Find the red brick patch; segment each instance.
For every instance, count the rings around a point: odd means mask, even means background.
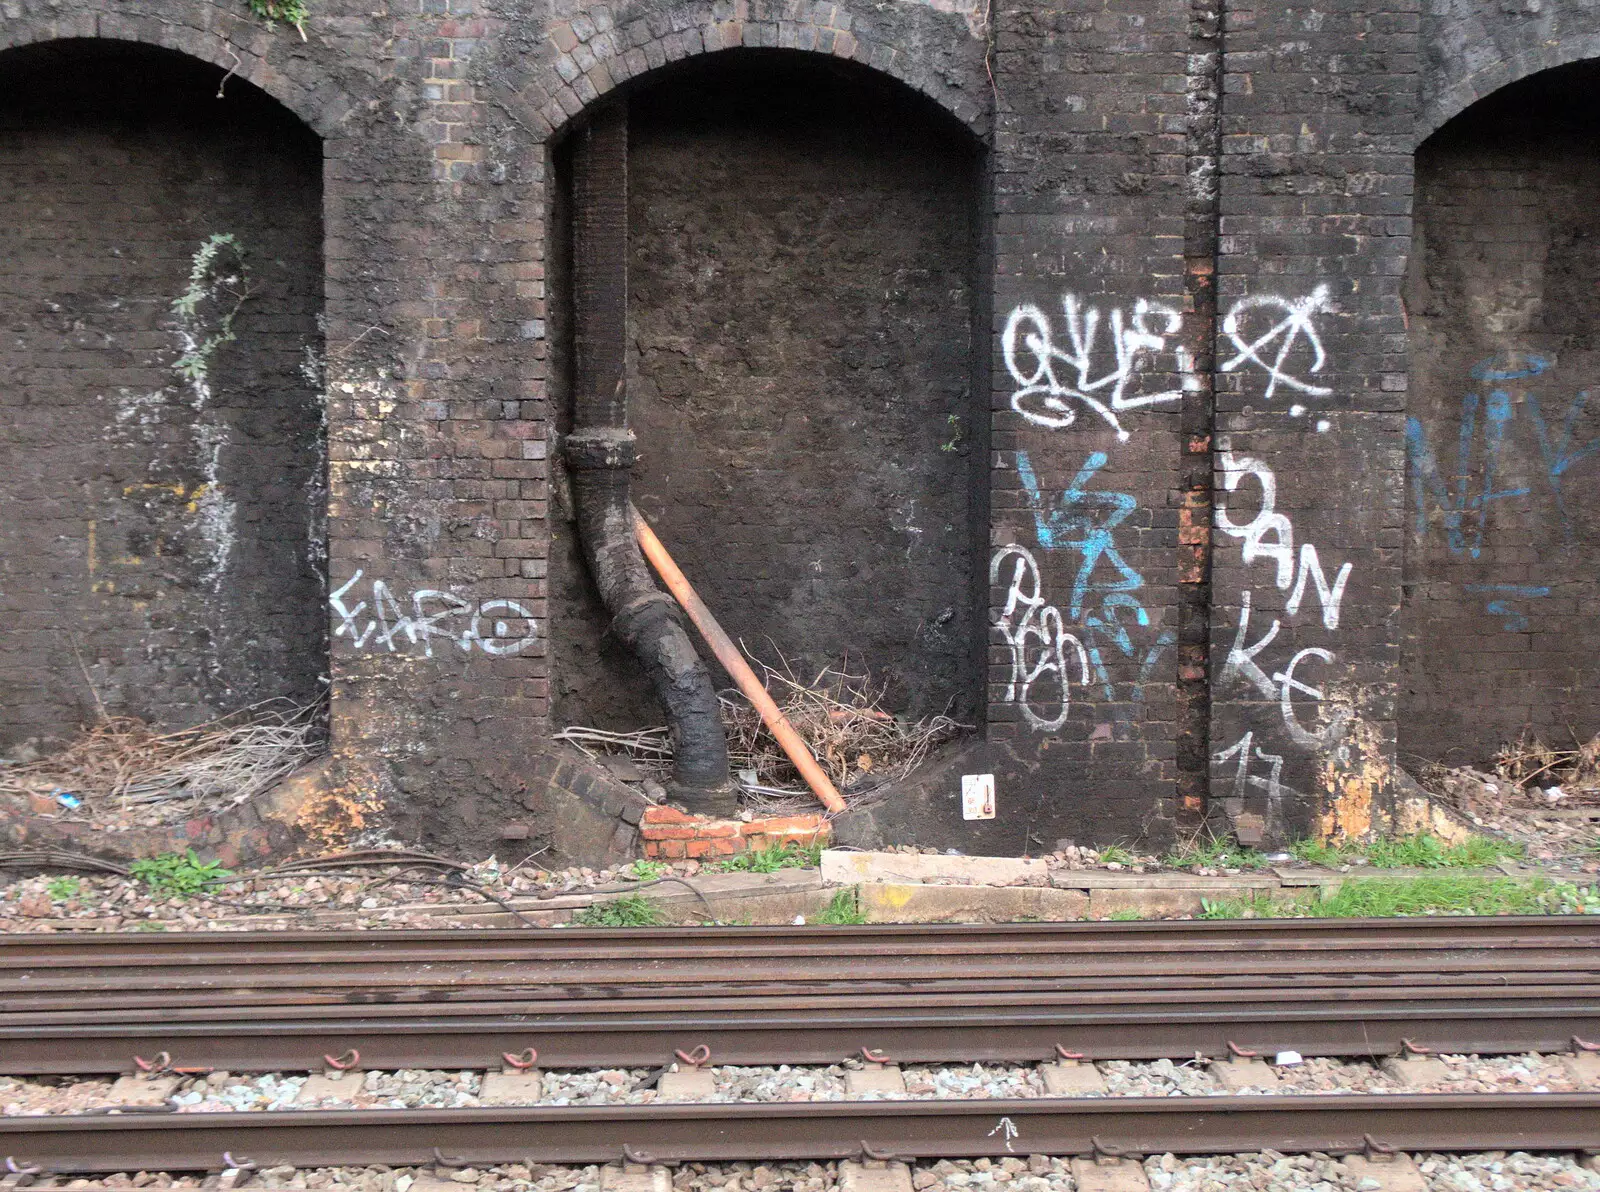
[[[644,811],[640,829],[645,857],[664,859],[707,858],[760,850],[789,843],[804,844],[826,840],[831,832],[829,822],[821,814],[777,817],[747,821],[718,819],[691,815],[667,806],[656,806]]]

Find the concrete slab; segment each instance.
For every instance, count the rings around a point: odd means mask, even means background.
[[[671,1174],[665,1166],[623,1165],[607,1165],[601,1168],[599,1186],[601,1192],[672,1192]]]
[[[899,1066],[892,1065],[869,1065],[859,1070],[847,1069],[844,1074],[846,1091],[853,1094],[874,1093],[904,1096],[907,1092],[903,1074]]]
[[[1237,1091],[1249,1088],[1268,1089],[1277,1087],[1280,1083],[1279,1075],[1264,1060],[1257,1058],[1235,1058],[1226,1060],[1212,1061],[1207,1070],[1220,1087],[1229,1091]]]
[[[992,923],[1029,920],[1060,921],[1082,918],[1089,909],[1090,897],[1079,891],[1027,886],[996,887],[946,886],[923,884],[865,883],[858,886],[861,909],[870,923],[925,923],[948,922]]]
[[[1579,1052],[1561,1057],[1562,1066],[1574,1082],[1587,1085],[1600,1084],[1600,1053],[1590,1052]]]
[[[176,1076],[121,1076],[114,1082],[108,1094],[108,1103],[131,1107],[160,1107],[173,1095],[182,1079]]]
[[[1149,1192],[1151,1186],[1142,1164],[1134,1160],[1099,1161],[1092,1159],[1074,1158],[1070,1164],[1077,1192]]]
[[[353,1101],[363,1087],[364,1072],[352,1070],[333,1074],[312,1074],[301,1087],[295,1098],[295,1104],[308,1104],[315,1101],[329,1099]]]
[[[1048,1094],[1055,1096],[1077,1096],[1104,1094],[1108,1091],[1103,1075],[1092,1063],[1080,1062],[1052,1062],[1040,1064],[1038,1069]]]
[[[840,1192],[913,1192],[912,1175],[907,1163],[869,1160],[865,1162],[843,1161],[838,1166],[838,1185]]]
[[[1398,1154],[1384,1159],[1371,1159],[1357,1155],[1347,1156],[1342,1160],[1349,1176],[1349,1186],[1364,1192],[1429,1192],[1427,1182],[1409,1155]]]
[[[1049,867],[1046,861],[1021,858],[824,850],[821,859],[822,880],[832,884],[855,884],[863,882],[958,883],[995,886],[1046,884],[1049,880]]]
[[[1453,1074],[1448,1066],[1441,1060],[1428,1056],[1393,1056],[1383,1060],[1380,1066],[1383,1071],[1405,1087],[1416,1087],[1428,1085],[1451,1079]]]
[[[537,1103],[543,1098],[542,1073],[536,1069],[518,1071],[500,1072],[489,1072],[485,1074],[479,1096],[479,1101],[486,1105],[524,1105]]]
[[[715,1094],[715,1080],[712,1070],[705,1068],[682,1068],[675,1071],[670,1070],[662,1074],[657,1085],[660,1100],[673,1101],[705,1100]]]

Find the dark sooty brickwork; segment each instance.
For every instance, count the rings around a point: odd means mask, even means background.
[[[0,747],[65,736],[103,709],[166,724],[191,723],[277,696],[305,704],[320,696],[326,664],[322,577],[323,454],[318,400],[304,369],[317,363],[321,274],[320,145],[298,120],[249,84],[235,78],[217,100],[221,71],[162,50],[80,40],[10,51],[0,59],[0,413]],[[246,253],[244,282],[232,246],[220,244],[190,314],[173,310],[209,237],[234,234]],[[200,362],[234,306],[233,335]],[[187,354],[194,363],[186,377],[174,368]]]
[[[316,0],[304,33],[258,21],[241,0],[8,0],[0,27],[0,342],[6,453],[0,476],[0,743],[67,732],[93,702],[72,646],[109,708],[182,721],[272,694],[312,695],[326,657],[340,820],[467,852],[598,858],[633,846],[636,798],[550,739],[557,725],[659,723],[639,671],[608,636],[572,541],[561,459],[572,355],[561,152],[604,104],[625,97],[633,115],[631,374],[640,503],[735,635],[803,672],[843,657],[888,679],[895,708],[970,715],[977,732],[869,815],[882,838],[994,853],[1177,834],[1213,822],[1265,842],[1386,827],[1407,754],[1479,762],[1528,724],[1549,736],[1595,732],[1599,431],[1588,395],[1596,319],[1594,104],[1600,9],[1574,0],[1325,0],[1314,7],[1187,0],[626,0],[432,0],[408,7]],[[221,293],[202,294],[187,325],[171,311],[202,245],[232,231],[250,252],[251,290],[200,391],[172,365],[218,332]],[[329,586],[321,615],[317,389],[299,373],[325,297]],[[996,818],[962,819],[961,775],[995,774]]]
[[[1483,100],[1430,137],[1417,154],[1417,229],[1407,291],[1413,351],[1409,412],[1404,671],[1399,744],[1403,752],[1460,764],[1482,764],[1526,726],[1561,745],[1600,731],[1600,603],[1595,586],[1600,558],[1600,404],[1590,394],[1600,366],[1600,128],[1599,73],[1591,63],[1550,71]]]
[[[630,104],[630,420],[640,441],[634,498],[728,631],[758,657],[809,678],[829,664],[887,683],[889,707],[916,716],[949,710],[971,723],[978,701],[972,573],[979,549],[969,509],[983,454],[975,455],[971,387],[977,154],[970,134],[912,97],[842,65],[825,69],[795,56],[754,54],[731,65],[715,59],[634,95]]]

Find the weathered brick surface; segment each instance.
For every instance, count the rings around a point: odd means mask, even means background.
[[[9,254],[0,286],[10,380],[7,471],[39,507],[11,520],[3,596],[14,659],[43,657],[51,633],[82,630],[96,683],[141,694],[141,713],[174,720],[270,690],[206,668],[215,656],[293,692],[327,673],[335,754],[371,774],[402,835],[475,848],[539,835],[581,804],[595,855],[630,844],[629,799],[550,752],[551,685],[591,671],[599,631],[552,655],[550,582],[581,598],[549,466],[561,422],[559,141],[588,110],[616,94],[643,106],[672,64],[784,52],[825,79],[840,65],[921,97],[952,154],[981,141],[989,152],[971,202],[880,159],[881,210],[925,227],[902,261],[858,228],[827,243],[808,230],[833,199],[824,185],[787,192],[808,216],[715,238],[690,189],[646,243],[684,256],[634,262],[654,305],[637,320],[642,429],[670,433],[674,354],[702,360],[730,340],[786,346],[736,378],[752,395],[809,372],[830,379],[814,455],[840,433],[838,518],[856,531],[878,493],[956,526],[947,565],[888,569],[887,533],[863,535],[860,560],[887,575],[881,602],[838,603],[835,619],[891,644],[970,583],[965,640],[990,618],[987,656],[927,663],[924,694],[988,687],[976,743],[873,812],[879,825],[984,852],[1169,831],[1209,795],[1243,827],[1277,834],[1371,823],[1413,708],[1440,755],[1463,728],[1440,711],[1456,674],[1489,691],[1570,685],[1558,615],[1588,616],[1585,555],[1561,552],[1548,518],[1495,545],[1494,576],[1477,580],[1413,522],[1406,484],[1408,415],[1438,443],[1460,431],[1460,370],[1473,352],[1561,350],[1558,381],[1576,391],[1588,348],[1548,317],[1582,320],[1587,299],[1541,280],[1546,325],[1480,345],[1463,312],[1496,276],[1532,279],[1540,252],[1580,257],[1579,239],[1550,220],[1588,175],[1529,144],[1423,154],[1428,259],[1452,277],[1434,284],[1412,373],[1400,290],[1411,245],[1412,150],[1471,102],[1539,69],[1600,54],[1600,25],[1586,6],[1451,0],[1256,8],[1170,0],[838,4],[791,0],[425,0],[407,10],[316,0],[306,36],[263,25],[235,0],[18,0],[0,18],[0,88],[20,77],[15,47],[96,37],[165,48],[202,63],[204,87],[260,88],[320,139],[328,629],[306,628],[320,579],[273,560],[317,535],[282,512],[320,448],[284,421],[304,396],[286,345],[316,338],[314,285],[285,282],[224,351],[265,381],[228,390],[244,420],[247,394],[283,393],[255,437],[280,484],[233,479],[260,582],[217,610],[264,626],[237,650],[143,611],[88,590],[86,523],[147,456],[107,454],[102,474],[84,471],[97,424],[80,414],[55,438],[40,408],[88,410],[105,395],[159,384],[176,357],[159,307],[182,281],[182,251],[243,210],[289,274],[316,270],[314,199],[269,139],[227,149],[229,101],[206,101],[195,136],[96,167],[102,215],[67,202],[60,179],[100,151],[58,120],[25,145],[14,91],[0,91],[5,176],[6,242],[62,243],[47,286],[40,251]],[[790,494],[781,519],[750,519],[747,490],[719,505],[725,460],[714,440],[685,487],[672,449],[647,460],[641,493],[685,540],[697,519],[756,526],[764,561],[742,577],[723,546],[693,543],[760,618],[779,618],[814,521]],[[1565,567],[1522,652],[1455,591],[1534,564]],[[852,336],[871,341],[937,427],[904,420],[913,397],[852,429],[839,366]],[[6,693],[5,744],[83,714],[59,650],[22,698]],[[958,777],[995,771],[1000,816],[968,824],[959,819]],[[116,285],[148,305],[101,311],[88,270],[125,237]],[[964,388],[969,406],[968,471],[933,455]],[[772,282],[716,307],[695,290],[756,263]],[[1436,659],[1400,699],[1402,555],[1412,647]],[[206,181],[188,206],[153,195],[156,178],[185,179],[182,159]],[[781,502],[796,476],[772,442],[759,442]],[[959,268],[952,226],[964,221],[980,244]],[[704,433],[767,435],[737,415]],[[865,443],[893,482],[866,484]],[[846,330],[829,339],[830,286]],[[194,554],[173,572],[197,592]],[[911,321],[928,343],[893,339]]]
[[[40,46],[16,54],[0,121],[0,247],[7,279],[0,289],[0,367],[6,465],[0,483],[0,594],[7,629],[0,639],[0,748],[58,743],[101,712],[185,725],[275,697],[306,705],[319,699],[326,660],[321,557],[324,462],[317,394],[301,368],[320,352],[321,258],[320,147],[303,125],[246,83],[218,102],[214,71],[170,52],[101,42],[99,61],[77,61]],[[225,245],[201,279],[190,278],[209,237],[234,236],[245,257]],[[125,95],[111,80],[131,74],[152,76],[137,94]],[[206,342],[220,341],[233,306],[232,339],[199,360]],[[193,284],[198,302],[187,316],[172,306]],[[187,352],[195,362],[189,376],[173,367]]]
[[[1588,393],[1597,359],[1600,298],[1594,283],[1600,220],[1586,197],[1600,180],[1590,73],[1570,68],[1511,87],[1430,138],[1417,153],[1417,239],[1406,284],[1414,353],[1408,419],[1404,667],[1399,742],[1403,754],[1481,766],[1527,725],[1550,742],[1596,733],[1600,659],[1587,645],[1600,636],[1600,609],[1592,590],[1600,542],[1600,469],[1594,456],[1597,416]]]
[[[821,815],[800,815],[756,818],[748,821],[723,820],[686,814],[669,806],[656,806],[645,810],[639,829],[645,857],[664,859],[710,859],[795,845],[808,845],[826,841],[830,834],[829,822]]]

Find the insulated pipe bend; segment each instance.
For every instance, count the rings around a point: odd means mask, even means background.
[[[639,657],[667,714],[674,750],[674,798],[692,810],[726,813],[736,808],[718,699],[707,668],[693,646],[672,598],[656,588],[634,537],[629,492],[629,474],[635,455],[633,436],[627,429],[602,428],[571,433],[564,445],[576,510],[579,540],[603,601],[613,618],[610,630]]]
[[[573,158],[574,327],[576,346],[573,430],[564,443],[580,543],[616,634],[639,658],[668,717],[674,749],[673,800],[695,811],[731,814],[736,806],[716,691],[671,598],[657,588],[634,537],[629,479],[637,455],[633,433],[627,427],[627,400],[624,380],[627,336],[628,136],[626,108],[619,102],[596,112],[590,124],[576,133]]]

